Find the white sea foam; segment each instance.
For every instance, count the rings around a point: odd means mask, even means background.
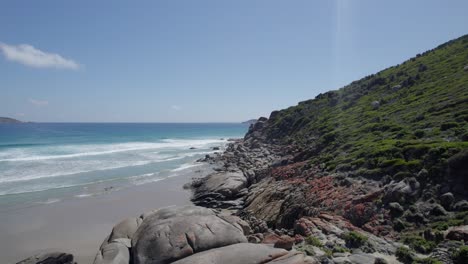
[[[59,199],[48,199],[45,201],[40,201],[35,203],[42,204],[50,204],[62,201]]]
[[[137,185],[164,179],[156,173],[149,173],[131,177],[125,176],[128,171],[124,168],[131,168],[141,166],[151,166],[143,167],[137,170],[146,170],[157,163],[162,163],[155,168],[166,168],[173,174],[166,177],[174,176],[180,171],[199,165],[191,163],[185,163],[174,169],[170,170],[174,163],[190,161],[190,157],[212,153],[211,147],[224,145],[227,140],[211,139],[166,139],[159,142],[136,142],[109,144],[83,145],[66,145],[50,147],[12,148],[0,151],[0,195],[36,192],[55,189],[79,186],[85,186],[102,182],[127,179]],[[86,197],[87,194],[80,194],[75,197]],[[61,179],[51,179],[58,177]]]
[[[89,193],[85,193],[83,194],[75,195],[75,197],[80,198],[84,198],[93,196],[94,195]]]
[[[20,149],[14,149],[1,153],[0,158],[1,156],[0,162],[5,161],[9,162],[22,161],[33,161],[55,159],[66,159],[90,156],[105,155],[114,153],[145,150],[156,149],[169,149],[174,148],[176,149],[193,147],[200,148],[208,145],[225,142],[225,140],[213,139],[199,139],[193,140],[165,139],[160,142],[151,143],[147,142],[134,142],[110,144],[82,145],[66,145],[53,147],[53,151],[58,152],[64,152],[68,154],[49,155],[45,154],[41,155],[41,152],[50,153],[51,147],[35,149],[29,149],[30,153]]]
[[[197,164],[191,163],[189,164],[183,164],[177,168],[171,170],[172,172],[176,172],[181,171],[195,167],[203,165],[201,164]]]

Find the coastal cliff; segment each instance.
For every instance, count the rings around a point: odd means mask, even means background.
[[[194,182],[194,203],[202,206],[232,210],[252,225],[253,234],[248,239],[253,242],[276,241],[295,239],[295,248],[312,256],[322,263],[379,263],[397,261],[405,263],[464,263],[468,250],[462,243],[467,242],[468,228],[468,141],[468,36],[464,36],[426,52],[400,64],[354,82],[336,91],[331,91],[284,110],[272,112],[269,118],[262,117],[251,126],[245,138],[229,145],[226,152],[219,156],[207,157],[203,160],[214,164],[219,172]]]
[[[211,164],[214,171],[205,177],[196,179],[185,186],[193,191],[192,206],[163,208],[124,220],[115,226],[97,251],[94,264],[115,263],[411,263],[467,263],[468,249],[464,244],[468,241],[468,141],[468,36],[463,36],[417,56],[405,62],[354,82],[336,91],[331,91],[284,110],[272,112],[269,118],[262,117],[252,124],[244,138],[230,141],[224,152],[206,156],[198,161]],[[39,263],[49,255],[42,255],[20,263]],[[55,254],[50,258],[67,257],[66,261],[49,263],[72,263],[68,255]]]

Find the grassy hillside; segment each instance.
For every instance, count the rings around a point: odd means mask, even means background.
[[[415,174],[425,167],[431,179],[442,179],[447,172],[449,162],[456,168],[460,158],[465,159],[468,143],[468,34],[415,57],[401,64],[354,82],[336,91],[332,91],[319,95],[314,99],[302,102],[296,106],[272,113],[265,131],[268,139],[273,142],[298,145],[306,152],[305,159],[315,164],[323,164],[328,171],[347,171],[354,175],[377,179],[387,175],[394,177],[403,177],[408,174]],[[465,158],[462,153],[457,157],[452,155],[465,150]]]

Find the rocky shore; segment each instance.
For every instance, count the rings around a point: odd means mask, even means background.
[[[273,144],[266,139],[262,131],[267,122],[267,118],[260,118],[258,122],[251,126],[244,139],[231,140],[224,152],[208,156],[197,161],[211,164],[214,172],[202,178],[197,178],[183,187],[191,189],[193,206],[164,208],[145,213],[137,217],[126,219],[116,225],[98,250],[94,264],[193,263],[453,263],[453,250],[468,241],[468,226],[458,226],[443,232],[424,231],[425,238],[444,241],[421,255],[404,251],[409,247],[399,239],[399,225],[410,223],[428,223],[430,219],[466,210],[467,201],[456,201],[451,193],[444,193],[438,200],[424,201],[420,200],[422,189],[417,178],[407,178],[397,181],[384,182],[346,176],[342,173],[329,173],[317,166],[304,162],[305,153],[293,145],[286,146]],[[39,263],[73,263],[73,255],[62,253],[46,253],[18,262],[22,264]],[[403,224],[402,217],[408,221]]]

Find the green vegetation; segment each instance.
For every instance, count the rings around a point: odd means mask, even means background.
[[[349,250],[347,248],[336,245],[335,245],[332,250],[333,253],[342,253],[349,252]]]
[[[396,252],[396,256],[399,261],[406,264],[409,263],[413,263],[415,259],[415,256],[413,252],[411,252],[411,250],[406,247],[399,247]]]
[[[415,176],[423,167],[428,171],[426,180],[437,182],[443,180],[448,163],[459,164],[466,156],[453,156],[468,148],[468,111],[466,107],[468,100],[468,72],[463,67],[468,64],[468,34],[417,56],[401,64],[351,83],[339,90],[327,92],[319,95],[314,99],[301,102],[296,106],[272,113],[266,131],[268,137],[287,144],[295,143],[310,154],[310,164],[325,164],[325,169],[332,172],[336,169],[350,171],[356,176],[379,179],[385,175],[396,176],[400,178]]]
[[[399,261],[406,264],[442,264],[442,262],[436,259],[430,257],[426,258],[418,258],[409,248],[405,247],[399,247],[396,252],[396,256]]]
[[[439,231],[443,231],[448,229],[449,227],[454,226],[464,225],[468,224],[468,211],[464,211],[466,212],[460,212],[455,215],[455,217],[446,219],[441,219],[440,221],[436,221],[430,224],[431,228]]]
[[[431,241],[429,241],[420,236],[414,235],[407,235],[402,238],[403,243],[407,244],[408,245],[413,249],[420,253],[426,254],[432,251],[432,249],[436,246],[435,242]]]
[[[452,257],[455,264],[459,264],[468,263],[468,247],[467,245],[463,245],[465,246],[462,246],[454,253]]]
[[[306,244],[307,244],[321,248],[323,247],[323,245],[318,238],[312,236],[308,236],[305,240]]]
[[[343,238],[345,241],[348,247],[353,248],[358,248],[364,244],[368,239],[367,237],[359,233],[354,231],[351,231],[345,234],[344,234]]]

